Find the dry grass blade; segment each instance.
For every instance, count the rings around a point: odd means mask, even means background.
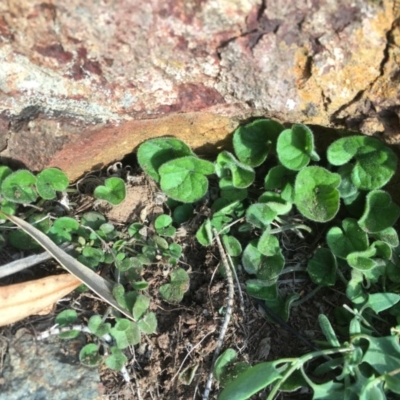
[[[132,316],[116,302],[112,294],[112,284],[81,263],[61,249],[48,237],[43,233],[25,221],[17,217],[4,214],[11,221],[32,237],[35,240],[46,250],[70,273],[75,276],[106,302],[115,308],[129,318],[133,320]]]

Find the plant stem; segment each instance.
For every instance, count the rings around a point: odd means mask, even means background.
[[[300,368],[307,362],[315,358],[322,356],[326,356],[331,354],[340,353],[345,353],[353,351],[353,347],[348,347],[344,348],[337,348],[317,351],[310,353],[296,359],[293,363],[285,372],[283,376],[275,385],[272,389],[266,400],[273,400],[278,391],[281,386],[289,377],[294,371]],[[305,374],[306,381],[308,378]]]
[[[225,252],[217,231],[213,227],[213,234],[217,243],[222,263],[225,269],[228,283],[228,295],[226,311],[224,321],[222,326],[220,332],[217,343],[214,353],[209,374],[207,379],[203,396],[203,400],[208,400],[211,388],[213,377],[213,370],[216,360],[219,355],[223,342],[224,337],[232,314],[234,294],[234,287],[232,273]]]

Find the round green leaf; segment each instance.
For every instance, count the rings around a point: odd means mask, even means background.
[[[270,257],[263,255],[258,249],[258,240],[252,240],[246,247],[243,253],[242,258],[242,262],[243,266],[247,273],[256,275],[258,279],[267,281],[271,285],[275,283],[279,276],[280,271],[281,272],[284,265],[284,258],[280,250],[278,253]]]
[[[99,354],[99,346],[93,343],[91,343],[86,345],[80,350],[79,357],[79,359],[82,364],[83,365],[89,367],[96,367],[101,363],[102,359],[102,358]]]
[[[376,248],[372,246],[367,249],[368,250],[363,251],[355,252],[350,253],[346,258],[347,262],[351,267],[361,271],[365,271],[369,270],[373,268],[377,265],[375,260],[370,257],[374,257],[376,253]]]
[[[124,181],[120,178],[112,177],[105,180],[104,185],[97,186],[94,191],[94,196],[99,199],[107,201],[113,205],[117,205],[123,202],[125,198],[126,194],[126,189]]]
[[[298,173],[295,184],[295,203],[299,211],[306,217],[311,220],[319,222],[326,222],[333,219],[339,209],[339,192],[337,189],[340,183],[340,177],[337,173],[332,173],[321,167],[311,166],[303,169]]]
[[[274,192],[268,191],[269,192],[265,192],[259,197],[258,202],[268,204],[269,207],[279,215],[284,215],[288,213],[292,208],[292,204],[283,199],[280,194]]]
[[[335,257],[329,249],[323,248],[319,248],[316,252],[312,258],[308,263],[307,270],[309,275],[313,282],[319,285],[326,286],[333,286],[336,281],[336,273],[337,265]]]
[[[156,181],[159,182],[160,176],[158,170],[164,163],[181,157],[193,155],[192,149],[179,139],[171,138],[154,138],[143,143],[139,146],[137,154],[138,158],[138,162],[143,171]]]
[[[98,266],[100,262],[104,261],[104,253],[102,250],[88,246],[83,248],[82,253],[78,258],[79,261],[83,264],[91,268],[94,268]]]
[[[382,231],[392,226],[396,221],[400,215],[400,208],[397,204],[393,203],[391,197],[387,192],[380,190],[376,190],[369,192],[366,198],[366,204],[364,213],[358,222],[362,229],[369,233],[374,233]]]
[[[136,323],[127,319],[119,319],[114,327],[110,328],[110,334],[115,338],[118,348],[121,349],[138,344],[140,341],[141,337],[139,329]]]
[[[394,152],[377,139],[366,136],[350,136],[339,139],[330,145],[327,151],[327,157],[329,162],[334,165],[342,165],[354,158],[356,162],[351,173],[351,178],[354,185],[363,190],[372,190],[380,188],[386,184],[391,178],[396,170],[397,162],[397,158]]]
[[[0,187],[5,178],[12,174],[12,170],[7,166],[0,165]]]
[[[169,215],[163,214],[156,218],[154,225],[156,230],[164,228],[170,226],[172,222],[172,218]]]
[[[49,231],[49,235],[54,242],[58,244],[66,241],[70,242],[72,239],[71,233],[78,231],[79,227],[79,223],[74,218],[68,217],[60,217],[54,221],[53,225]]]
[[[62,171],[56,168],[48,168],[40,172],[37,176],[36,187],[39,194],[43,199],[54,199],[56,196],[56,191],[61,191],[65,190],[68,186],[69,182],[66,174]]]
[[[190,204],[181,204],[176,207],[173,211],[173,221],[177,224],[181,224],[187,222],[193,215],[193,206]]]
[[[238,161],[230,152],[226,151],[222,151],[218,155],[216,163],[216,173],[220,178],[224,178],[232,183],[233,188],[246,188],[250,186],[253,182],[255,178],[255,172],[252,167],[249,166]]]
[[[138,323],[139,328],[143,333],[148,334],[154,334],[157,328],[157,321],[155,313],[151,312],[148,312]]]
[[[75,310],[69,309],[61,312],[56,316],[55,321],[58,324],[63,327],[63,326],[67,326],[72,325],[76,323],[78,319],[77,313]],[[73,330],[65,332],[58,334],[59,338],[64,339],[72,339],[77,337],[80,333],[81,332],[76,330]]]
[[[102,224],[107,222],[104,216],[100,213],[93,211],[89,211],[91,212],[84,213],[81,218],[81,225],[89,227],[95,230],[99,229]]]
[[[276,236],[270,234],[268,230],[266,230],[259,239],[258,243],[257,248],[263,255],[268,256],[273,256],[280,252],[280,246],[279,241]]]
[[[277,152],[279,160],[285,167],[291,170],[298,171],[307,166],[311,158],[315,161],[319,161],[319,158],[315,152],[314,147],[314,141],[312,131],[307,126],[300,124],[294,124],[291,129],[286,129],[279,135],[277,143]]]
[[[270,223],[274,220],[278,213],[272,209],[268,204],[262,203],[256,203],[251,205],[247,208],[246,215],[246,221],[258,228],[264,229],[269,226]]]
[[[393,248],[395,248],[400,245],[399,244],[399,238],[397,232],[392,226],[374,234],[373,236],[377,239],[382,241],[386,243]]]
[[[185,293],[189,288],[189,276],[185,270],[181,268],[178,268],[171,273],[171,283],[167,284],[161,286],[159,290],[161,295],[164,300],[170,303],[177,303],[182,300]]]
[[[242,252],[242,247],[239,241],[233,236],[227,235],[223,235],[222,238],[222,242],[227,253],[232,257],[239,257]]]
[[[150,300],[149,297],[139,294],[137,297],[135,302],[133,308],[132,314],[135,320],[139,320],[142,316],[147,310],[150,304]]]
[[[26,170],[19,170],[7,176],[3,181],[1,187],[1,192],[4,197],[8,200],[12,201],[16,203],[22,203],[26,204],[34,202],[37,198],[37,194],[35,188],[36,178],[33,174]]]
[[[357,251],[365,251],[368,247],[369,243],[367,234],[362,230],[355,219],[348,218],[342,221],[343,229],[337,227],[333,227],[328,231],[326,240],[329,247],[335,256],[345,259],[349,253]]]
[[[358,193],[358,188],[353,184],[352,177],[352,173],[354,166],[351,164],[345,164],[339,168],[337,172],[341,178],[341,182],[338,188],[341,198],[348,199],[352,199],[356,197]]]
[[[279,165],[271,168],[265,178],[264,183],[264,188],[267,190],[281,189],[281,198],[293,204],[294,200],[294,186],[295,182],[296,172],[291,170],[287,168],[282,165]]]
[[[175,159],[163,164],[159,169],[159,173],[161,177],[160,185],[162,190],[171,198],[185,203],[191,203],[201,199],[206,194],[208,187],[208,181],[205,175],[209,175],[214,173],[214,165],[210,162],[191,156]]]
[[[237,353],[234,349],[228,348],[219,356],[215,362],[214,367],[213,366],[215,378],[218,381],[222,380],[221,379],[223,374],[227,372],[227,369],[228,365],[235,361],[237,357]]]
[[[275,121],[267,119],[255,121],[244,126],[240,126],[235,132],[233,138],[233,145],[236,155],[241,162],[247,165],[254,167],[261,165],[265,160],[269,152],[275,150],[276,142],[278,135],[284,128],[281,124]]]
[[[114,370],[119,371],[124,367],[128,360],[127,358],[118,347],[111,347],[110,349],[112,354],[105,359],[105,363],[107,367]]]

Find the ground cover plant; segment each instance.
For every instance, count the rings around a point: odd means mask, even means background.
[[[43,246],[66,268],[117,310],[93,316],[85,323],[77,324],[78,317],[72,309],[57,316],[58,328],[44,334],[58,334],[67,339],[84,332],[92,336],[92,341],[82,349],[80,357],[82,364],[95,366],[104,361],[108,367],[121,371],[128,381],[126,348],[139,345],[142,335],[151,335],[157,331],[157,315],[150,309],[152,284],[142,277],[152,265],[169,265],[168,279],[159,287],[158,296],[168,304],[177,304],[182,301],[190,286],[190,271],[180,262],[182,247],[176,243],[177,229],[197,220],[195,239],[206,249],[217,248],[221,266],[219,273],[227,279],[228,297],[219,314],[223,316],[207,379],[203,383],[203,399],[208,399],[215,379],[219,399],[247,399],[261,391],[271,400],[281,393],[311,388],[313,399],[395,398],[400,392],[400,293],[399,239],[394,226],[400,214],[400,208],[384,188],[394,175],[397,165],[396,154],[376,138],[355,135],[342,137],[330,144],[325,155],[317,152],[312,131],[307,126],[296,124],[286,130],[280,123],[270,120],[258,120],[238,128],[233,135],[233,153],[225,150],[217,155],[215,162],[201,159],[183,142],[174,138],[157,138],[146,141],[139,147],[137,157],[140,166],[167,196],[165,211],[150,224],[135,222],[122,229],[108,222],[101,213],[92,211],[81,215],[78,219],[69,216],[63,199],[69,182],[61,171],[54,169],[46,170],[35,176],[27,171],[12,172],[8,167],[0,167],[1,210],[3,214],[1,243],[26,250]],[[293,308],[304,300],[298,292],[283,293],[280,287],[282,276],[296,269],[307,274],[316,287],[306,298],[312,296],[319,288],[334,288],[346,297],[346,302],[335,309],[335,319],[331,320],[323,313],[318,316],[318,324],[326,340],[311,344],[313,350],[298,357],[286,357],[251,365],[243,360],[237,349],[225,345],[224,340],[236,303],[243,307],[245,294],[265,310],[268,319],[281,324],[283,330]],[[316,241],[305,267],[286,266],[285,236],[289,234],[303,241]],[[115,205],[122,202],[126,193],[126,184],[117,176],[109,176],[95,186],[94,196]],[[179,376],[180,383],[190,384],[196,377],[196,367],[183,369]],[[104,265],[109,266],[111,281],[102,279],[93,271]],[[59,245],[74,243],[73,256],[68,256]],[[199,204],[209,203],[208,212],[198,215]],[[12,229],[15,223],[21,230]],[[319,237],[314,231],[324,232]]]

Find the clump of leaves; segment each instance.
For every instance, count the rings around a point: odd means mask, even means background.
[[[236,353],[229,349],[214,364],[215,376],[225,388],[218,399],[246,399],[268,385],[274,385],[269,398],[273,398],[278,390],[294,390],[307,384],[313,389],[315,398],[357,396],[384,398],[386,392],[400,393],[395,378],[399,371],[398,327],[394,328],[392,337],[381,336],[371,329],[376,314],[384,312],[398,315],[400,271],[398,234],[393,227],[400,215],[400,208],[383,188],[393,176],[397,166],[395,153],[376,138],[361,136],[348,136],[335,141],[328,147],[326,157],[321,159],[316,150],[312,130],[301,123],[286,129],[276,121],[258,120],[237,129],[233,136],[234,154],[223,150],[216,158],[214,169],[204,167],[203,178],[214,172],[218,179],[219,197],[212,197],[211,214],[198,229],[196,237],[203,246],[212,245],[214,227],[220,235],[226,251],[248,276],[246,287],[248,294],[258,299],[284,320],[288,319],[291,306],[299,296],[296,292],[283,297],[278,286],[280,276],[286,272],[280,232],[291,230],[300,237],[312,230],[303,221],[309,220],[311,224],[330,223],[326,238],[326,246],[320,246],[308,261],[307,270],[311,280],[319,286],[334,286],[339,279],[347,285],[346,296],[353,305],[353,319],[347,318],[349,340],[341,345],[325,315],[320,317],[321,328],[332,348],[311,353],[295,359],[278,360],[244,368],[240,373],[235,368]],[[169,150],[167,160],[158,159],[153,178],[162,184],[163,166],[184,163],[185,157],[194,157],[184,143],[173,142],[176,147],[187,152],[175,155]],[[341,369],[341,373],[330,381],[317,384],[311,379],[305,369],[306,362],[328,355],[334,355],[332,361],[322,362],[316,373],[321,375]],[[174,186],[174,169],[167,169],[171,197],[186,202],[197,201],[204,195],[207,185],[201,180],[202,190],[190,200],[185,192],[189,187],[180,186],[180,178]],[[264,177],[264,192],[256,199],[249,196],[248,188],[252,188],[257,175],[256,168],[263,165],[267,158],[269,167]],[[170,296],[178,290],[180,280],[175,278],[162,289]],[[237,378],[223,378],[233,370]],[[302,222],[296,217],[296,209],[304,217]],[[143,153],[147,146],[146,141],[138,151]],[[379,366],[373,360],[373,354],[380,359]],[[146,172],[149,168],[145,161],[141,165]]]

